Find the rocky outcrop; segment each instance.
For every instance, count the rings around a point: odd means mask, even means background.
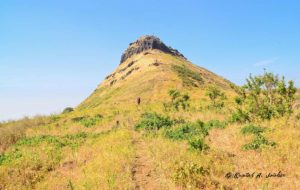
[[[144,51],[146,51],[152,49],[157,49],[170,54],[181,57],[185,59],[187,59],[177,50],[172,48],[165,45],[159,38],[154,36],[147,35],[141,37],[136,41],[130,44],[128,48],[126,50],[122,55],[120,63],[122,63],[126,61],[127,59],[136,54],[138,54]]]

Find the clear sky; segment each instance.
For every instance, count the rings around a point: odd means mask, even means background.
[[[14,119],[28,115],[57,113],[67,106],[76,106],[90,94],[103,79],[107,75],[119,64],[121,55],[130,42],[145,34],[153,34],[158,36],[167,44],[177,49],[191,61],[216,73],[238,84],[243,84],[245,78],[251,73],[261,73],[265,68],[295,81],[297,86],[300,87],[300,2],[287,0],[234,0],[142,0],[52,0],[0,0],[0,120]]]

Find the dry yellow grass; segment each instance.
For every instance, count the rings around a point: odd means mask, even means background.
[[[58,168],[51,172],[50,173],[45,180],[36,185],[36,189],[65,189],[73,187],[75,189],[132,189],[133,185],[131,173],[134,157],[134,151],[132,145],[132,141],[131,132],[125,129],[121,129],[116,131],[113,131],[106,135],[97,139],[91,140],[84,145],[76,152],[67,156],[64,160],[62,160]]]

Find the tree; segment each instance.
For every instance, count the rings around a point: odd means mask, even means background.
[[[249,120],[255,120],[259,119],[263,120],[267,119],[268,120],[275,117],[281,117],[287,114],[292,113],[292,106],[294,102],[295,98],[296,89],[293,81],[290,81],[286,84],[284,76],[280,79],[278,75],[274,75],[273,73],[265,71],[263,75],[253,76],[250,74],[249,78],[246,79],[246,84],[241,87],[234,87],[234,88],[238,95],[236,98],[237,110],[234,114],[236,119],[237,113],[241,113],[246,114]]]

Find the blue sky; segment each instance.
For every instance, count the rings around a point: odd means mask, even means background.
[[[0,4],[0,120],[14,119],[28,115],[57,113],[67,106],[76,106],[90,94],[101,81],[107,75],[119,64],[121,55],[130,42],[145,34],[153,34],[158,36],[167,44],[179,50],[192,62],[208,69],[238,84],[242,84],[249,73],[261,73],[265,68],[295,81],[297,86],[300,87],[300,2],[284,0],[280,1],[263,0],[184,0],[127,0],[108,0],[104,1],[80,0],[2,0]]]

